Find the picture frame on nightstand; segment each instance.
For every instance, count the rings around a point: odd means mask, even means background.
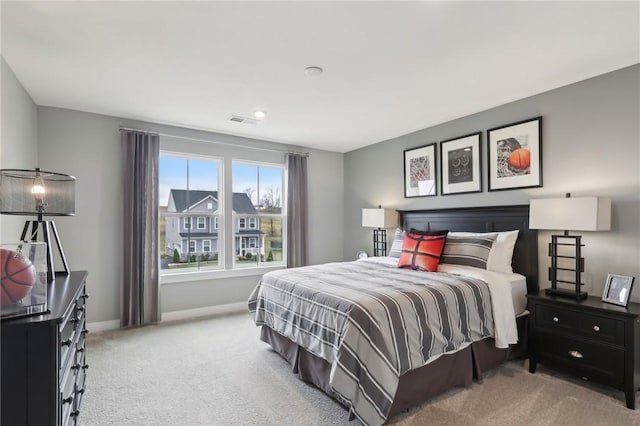
[[[628,304],[634,280],[634,277],[612,274],[608,274],[602,298],[602,302],[614,304],[626,307]]]

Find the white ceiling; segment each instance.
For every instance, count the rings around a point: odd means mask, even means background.
[[[264,139],[339,152],[346,152],[640,62],[640,2],[585,2],[125,2],[1,2],[2,54],[37,105],[53,106]],[[228,121],[232,114],[251,117],[258,108],[267,111],[267,117],[255,126]],[[302,71],[309,65],[320,65],[325,71],[322,76],[308,77]]]

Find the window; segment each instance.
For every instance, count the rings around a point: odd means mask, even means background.
[[[232,166],[232,187],[234,198],[233,215],[238,218],[238,231],[242,233],[240,238],[234,238],[235,246],[234,268],[279,265],[284,265],[283,247],[285,223],[283,192],[284,184],[284,166],[278,165],[233,161]]]
[[[163,282],[174,282],[184,280],[176,275],[185,272],[200,272],[214,270],[246,269],[262,266],[284,266],[284,233],[286,228],[285,203],[283,196],[285,169],[284,164],[270,164],[183,154],[162,151],[160,158],[160,204],[160,275],[173,275]],[[231,168],[231,179],[223,180],[223,167],[228,160]],[[224,206],[225,197],[232,204]],[[212,275],[201,275],[208,278]]]
[[[198,271],[220,268],[218,248],[224,246],[217,240],[222,238],[222,233],[215,233],[206,232],[208,223],[225,224],[222,217],[221,198],[219,184],[223,165],[220,160],[208,157],[188,156],[162,152],[160,158],[159,180],[160,188],[159,212],[160,216],[160,264],[161,274]]]

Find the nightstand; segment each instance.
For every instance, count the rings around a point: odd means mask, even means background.
[[[600,298],[591,296],[579,301],[574,299],[547,295],[543,291],[535,295],[528,295],[528,308],[530,312],[530,333],[529,342],[530,356],[529,371],[534,374],[538,363],[550,368],[624,391],[628,408],[635,409],[635,395],[640,383],[640,303],[629,303],[627,308],[602,302]]]

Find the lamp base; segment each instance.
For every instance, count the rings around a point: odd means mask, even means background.
[[[39,228],[41,228],[43,239],[47,247],[47,281],[50,282],[54,280],[56,274],[69,275],[69,268],[59,237],[54,221],[46,221],[36,220],[32,221],[26,220],[21,237],[21,240],[26,241],[28,235],[30,224],[31,226],[31,234],[29,240],[34,242],[38,241]],[[56,271],[54,260],[52,238],[54,239],[57,247],[60,260],[63,266],[63,271]]]
[[[547,295],[551,295],[563,297],[572,298],[577,300],[581,300],[587,298],[588,294],[587,292],[577,292],[569,290],[548,288],[544,291]]]
[[[387,246],[386,233],[386,229],[377,228],[379,229],[374,229],[374,235],[373,239],[374,249],[374,256],[386,256]]]

